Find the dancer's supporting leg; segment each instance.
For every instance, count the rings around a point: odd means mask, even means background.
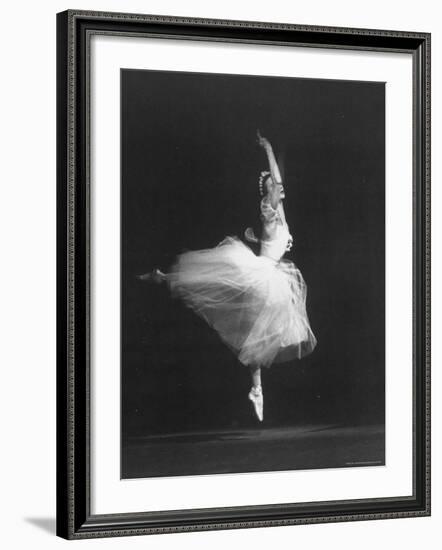
[[[256,367],[251,367],[250,370],[253,384],[248,396],[254,407],[257,418],[261,421],[263,420],[263,397],[261,381],[261,369]]]

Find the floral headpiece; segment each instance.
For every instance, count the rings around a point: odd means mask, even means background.
[[[261,171],[258,182],[260,195],[263,196],[264,196],[264,181],[271,175],[269,171]]]

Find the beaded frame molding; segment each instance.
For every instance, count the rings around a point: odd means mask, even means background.
[[[57,343],[57,535],[71,539],[225,529],[426,516],[430,514],[430,35],[426,33],[327,27],[244,21],[215,20],[165,16],[69,10],[57,15]],[[302,503],[199,509],[95,515],[91,513],[90,444],[90,299],[89,276],[90,256],[89,223],[91,214],[89,203],[89,96],[90,38],[96,34],[140,37],[147,36],[180,39],[345,49],[412,54],[413,63],[413,417],[413,496]]]

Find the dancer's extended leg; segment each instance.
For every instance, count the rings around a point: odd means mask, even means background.
[[[159,284],[160,283],[166,281],[166,276],[162,271],[158,269],[151,270],[153,271],[138,276],[138,279]]]

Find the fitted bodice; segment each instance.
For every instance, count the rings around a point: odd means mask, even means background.
[[[286,251],[290,249],[293,240],[288,228],[287,223],[281,217],[280,212],[272,207],[266,196],[261,200],[261,219],[263,223],[263,237],[261,240],[261,248],[260,255],[274,259],[272,260],[278,261],[282,258]]]
[[[289,242],[291,238],[287,225],[277,225],[275,235],[272,239],[261,239],[261,246],[260,255],[268,257],[276,261],[280,260],[288,249]]]

